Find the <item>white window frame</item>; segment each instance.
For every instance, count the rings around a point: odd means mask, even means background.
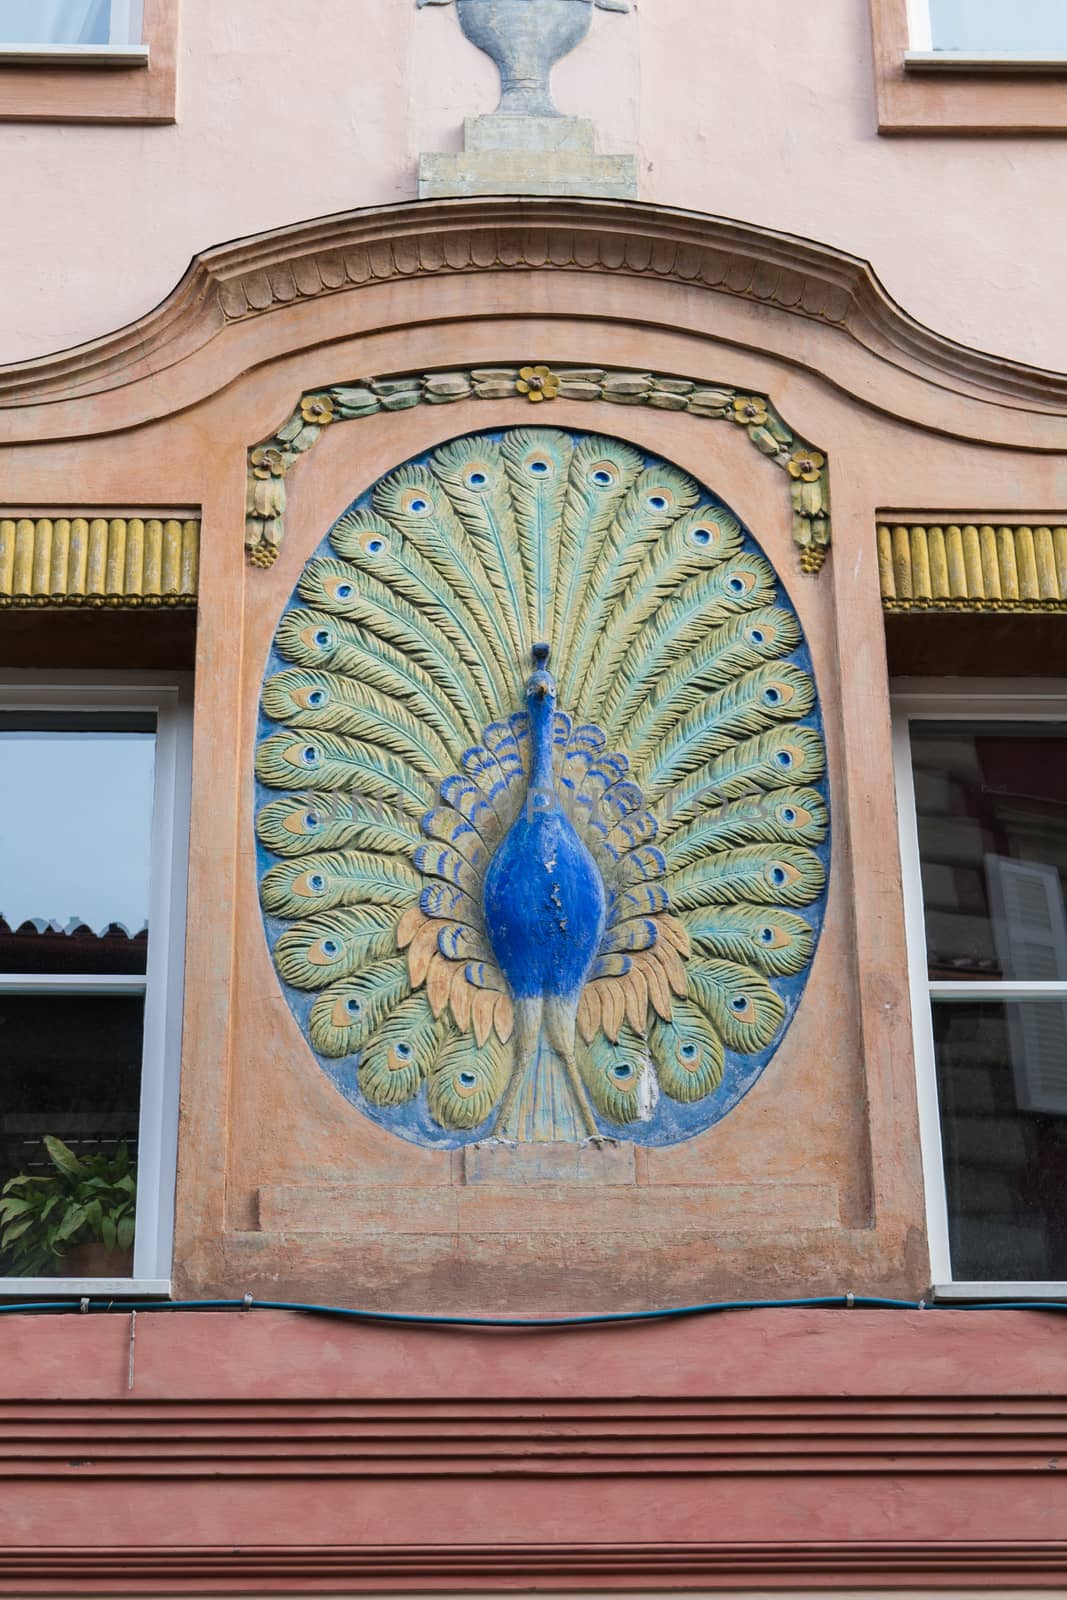
[[[0,65],[54,66],[96,66],[116,68],[147,67],[149,62],[149,47],[143,43],[143,0],[109,0],[109,36],[107,45],[92,45],[57,43],[37,43],[17,44],[0,41]]]
[[[1061,52],[934,50],[930,0],[906,0],[909,46],[905,54],[905,68],[910,71],[954,71],[1008,73],[1033,72],[1054,72],[1067,69],[1067,55]]]
[[[144,1028],[138,1140],[137,1196],[133,1272],[130,1278],[0,1277],[0,1296],[61,1298],[68,1296],[169,1296],[172,1259],[184,967],[192,731],[191,675],[175,673],[13,671],[0,673],[0,709],[26,711],[154,711],[156,718],[154,791],[151,837],[148,958],[146,975],[66,977],[62,975],[30,974],[13,976],[2,985],[6,993],[84,992],[145,995]]]
[[[922,720],[973,720],[1067,723],[1067,680],[968,680],[964,689],[957,679],[950,689],[943,679],[900,680],[891,686],[894,763],[924,1185],[934,1299],[944,1300],[1061,1300],[1067,1297],[1067,1281],[954,1281],[952,1274],[931,1000],[956,998],[1018,1000],[1065,992],[1065,984],[1021,981],[986,984],[980,980],[930,981],[928,976],[925,920],[910,734],[911,723]]]

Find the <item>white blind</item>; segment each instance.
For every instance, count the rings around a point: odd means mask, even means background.
[[[1059,874],[1054,866],[988,854],[985,858],[995,943],[1004,976],[1029,981],[1067,981],[1067,918]],[[1067,1114],[1067,1005],[1056,1001],[1008,1002],[1009,1031],[1017,1103],[1022,1110],[1058,1115]]]

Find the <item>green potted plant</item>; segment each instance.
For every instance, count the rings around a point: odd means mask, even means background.
[[[44,1140],[55,1174],[33,1175],[22,1173],[6,1181],[0,1194],[0,1247],[8,1257],[7,1273],[13,1276],[130,1277],[135,1220],[136,1184],[125,1142],[111,1155],[99,1153],[80,1158],[56,1137],[46,1136]]]

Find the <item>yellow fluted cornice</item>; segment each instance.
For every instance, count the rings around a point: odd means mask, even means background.
[[[0,607],[84,606],[114,608],[195,606],[198,586],[200,520],[196,517],[74,514],[59,516],[0,514]]]
[[[1057,521],[1027,522],[927,519],[922,522],[888,518],[878,523],[877,536],[880,580],[884,609],[889,612],[953,611],[970,612],[1067,612],[1067,516]]]

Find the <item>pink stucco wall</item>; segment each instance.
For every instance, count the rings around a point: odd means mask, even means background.
[[[452,8],[416,10],[414,0],[323,0],[297,6],[272,0],[182,0],[178,123],[156,127],[0,123],[0,179],[5,227],[0,232],[0,362],[26,358],[98,336],[142,314],[170,290],[194,252],[233,237],[350,207],[412,199],[419,149],[456,149],[462,115],[494,107],[495,71],[462,37]],[[879,137],[876,130],[868,0],[825,0],[799,9],[793,0],[765,0],[758,11],[722,0],[638,0],[628,18],[597,11],[591,40],[557,70],[559,106],[596,118],[603,150],[638,152],[642,199],[736,217],[828,242],[870,259],[893,295],[915,316],[956,339],[1045,366],[1067,368],[1067,324],[1055,303],[1065,255],[1062,216],[1052,199],[1063,180],[1064,139]]]

